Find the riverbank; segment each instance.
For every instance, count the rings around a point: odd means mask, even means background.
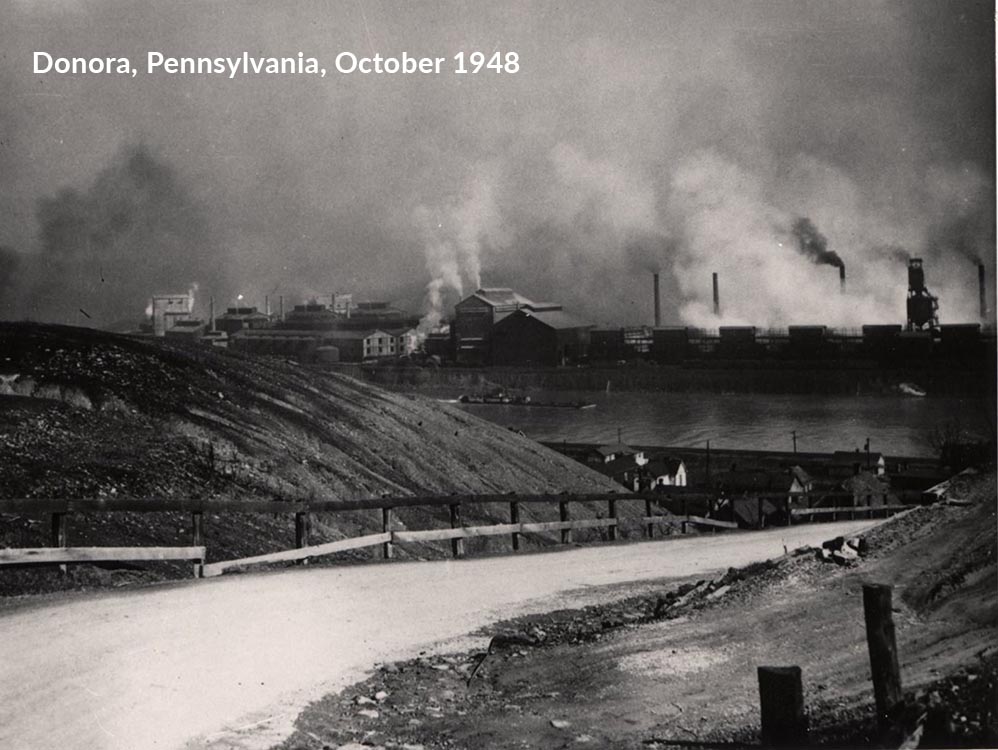
[[[983,397],[995,394],[996,374],[993,362],[974,362],[958,368],[928,361],[923,367],[886,368],[871,360],[836,360],[825,362],[786,362],[778,364],[756,361],[715,362],[710,366],[674,366],[640,362],[618,365],[550,368],[532,367],[433,367],[399,363],[367,364],[342,364],[330,366],[339,372],[387,387],[407,389],[444,386],[473,392],[495,386],[528,390],[573,391],[640,391],[686,393],[809,394],[846,395],[889,395],[903,392],[902,384],[912,385],[931,396]]]

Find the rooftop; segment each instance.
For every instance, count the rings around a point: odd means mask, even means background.
[[[504,321],[516,318],[533,318],[550,328],[560,330],[594,327],[561,310],[525,310],[521,309],[503,319]]]

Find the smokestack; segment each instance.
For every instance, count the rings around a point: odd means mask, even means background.
[[[986,280],[985,267],[984,263],[978,263],[979,304],[980,306],[980,317],[983,322],[987,322],[988,314],[986,292]]]
[[[719,291],[718,284],[718,273],[714,272],[712,275],[713,287],[713,307],[715,316],[720,317]]]
[[[210,298],[210,329],[213,333],[216,330],[215,317],[214,298],[212,295]]]
[[[846,282],[845,269],[844,264],[839,266],[840,291],[843,295],[845,292],[845,288]]]
[[[269,319],[270,313],[270,308],[269,295],[265,295],[265,313],[268,317]]]
[[[279,299],[279,318],[282,323],[284,320],[284,296],[280,294]]]
[[[661,326],[660,286],[659,272],[653,273],[654,315],[654,326],[657,328]]]

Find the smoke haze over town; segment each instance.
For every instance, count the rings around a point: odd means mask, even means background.
[[[571,312],[600,325],[651,323],[651,271],[662,271],[664,323],[712,326],[711,272],[720,274],[722,322],[771,326],[810,322],[844,326],[905,320],[905,256],[922,257],[943,323],[977,320],[976,259],[995,277],[993,5],[986,2],[804,2],[466,3],[312,2],[291,6],[120,2],[52,0],[13,3],[1,28],[0,212],[0,316],[107,326],[139,318],[151,294],[192,289],[231,305],[238,294],[261,306],[265,294],[301,299],[334,291],[394,300],[425,313],[448,315],[455,301],[480,285],[513,287],[532,299],[560,301]],[[517,74],[220,78],[32,75],[33,50],[68,56],[126,55],[141,61],[149,49],[177,55],[316,55],[329,69],[338,52],[449,56],[475,50],[518,52],[521,66]],[[838,271],[801,250],[801,219],[847,269],[846,294],[840,294]]]

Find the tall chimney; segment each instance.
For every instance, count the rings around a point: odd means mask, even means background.
[[[843,295],[845,293],[846,277],[844,264],[839,266],[840,291]]]
[[[654,326],[657,328],[661,326],[660,286],[659,272],[655,272],[653,275],[654,313]]]
[[[209,313],[210,317],[210,329],[213,333],[216,330],[215,319],[214,296],[210,296],[209,301],[209,305],[210,309]]]
[[[268,317],[269,319],[270,312],[270,308],[269,295],[265,295],[265,313]]]
[[[280,294],[279,299],[279,319],[282,323],[284,320],[284,296]]]
[[[715,316],[720,316],[719,290],[718,285],[718,273],[714,272],[712,275],[713,287],[713,307]]]
[[[978,263],[978,270],[979,297],[980,313],[981,322],[987,322],[988,315],[986,291],[986,275],[984,263]]]

